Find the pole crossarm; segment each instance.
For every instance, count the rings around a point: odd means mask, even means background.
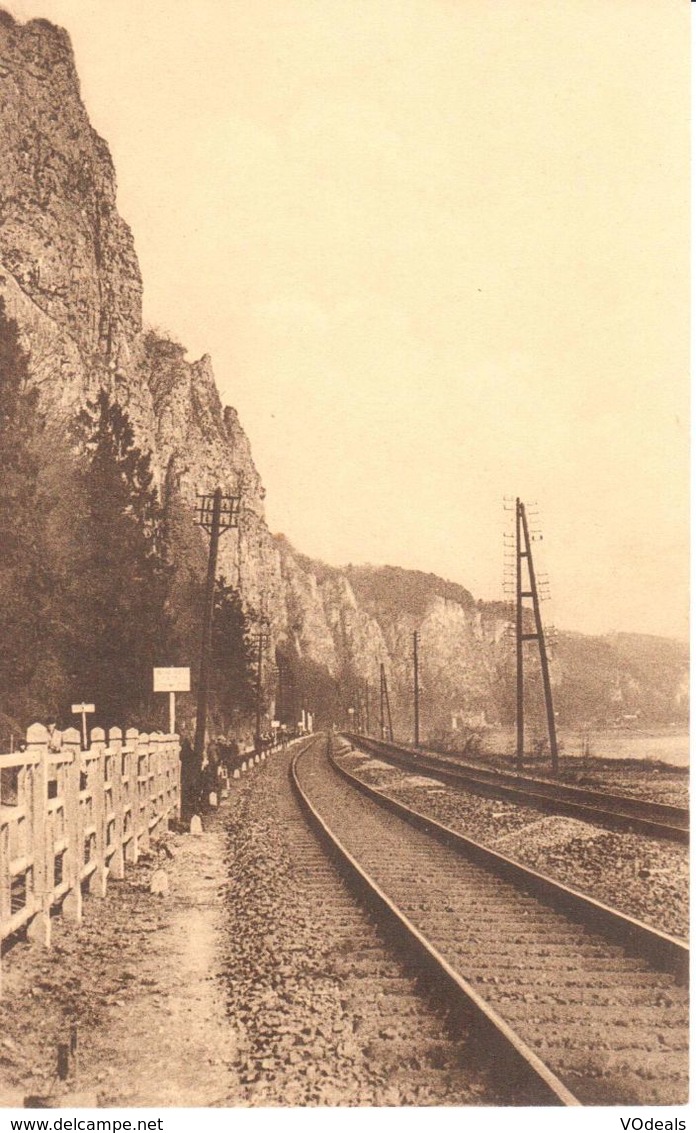
[[[241,506],[241,495],[225,495],[219,493],[219,513],[218,532],[223,532],[238,526]],[[196,508],[196,523],[212,535],[215,524],[215,497],[218,493],[211,494],[198,494]]]

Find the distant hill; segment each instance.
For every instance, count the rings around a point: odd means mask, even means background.
[[[476,601],[468,589],[432,574],[390,566],[331,567],[296,553],[285,539],[280,540],[286,577],[297,594],[295,623],[298,647],[311,657],[330,645],[335,670],[341,673],[345,695],[359,701],[366,680],[373,694],[373,714],[378,700],[378,665],[385,663],[396,729],[406,738],[412,731],[412,633],[417,630],[420,638],[421,712],[423,735],[443,735],[457,722],[513,723],[515,710],[515,655],[510,608],[506,603]],[[637,634],[586,635],[563,631],[549,638],[551,678],[559,724],[566,727],[613,725],[639,726],[686,725],[688,718],[688,647],[684,642]],[[530,645],[527,672],[527,712],[530,723],[544,719],[537,659]]]
[[[689,648],[687,643],[649,635],[622,633],[593,637],[572,633],[561,633],[556,652],[556,706],[562,718],[610,723],[622,720],[627,724],[645,725],[672,724],[687,725],[689,715]]]

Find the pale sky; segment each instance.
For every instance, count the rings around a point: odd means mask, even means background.
[[[85,103],[117,166],[120,211],[133,230],[144,279],[144,317],[188,346],[190,359],[210,352],[223,399],[238,409],[267,491],[267,519],[302,551],[332,563],[384,562],[431,571],[462,583],[478,597],[501,598],[505,494],[538,501],[552,601],[546,615],[561,627],[589,632],[624,630],[686,636],[688,605],[688,0],[146,0],[12,0],[6,5],[20,20],[40,15],[64,26],[72,37]]]

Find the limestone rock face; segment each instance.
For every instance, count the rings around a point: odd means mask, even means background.
[[[31,355],[32,372],[41,392],[43,409],[54,423],[68,422],[102,388],[108,388],[129,413],[140,447],[150,451],[160,487],[169,475],[192,508],[197,494],[220,486],[229,493],[243,492],[243,510],[238,531],[221,541],[220,569],[241,588],[248,607],[260,609],[263,594],[277,633],[284,624],[279,557],[264,521],[263,488],[235,410],[221,405],[209,356],[189,364],[184,348],[143,330],[141,277],[130,230],[117,212],[115,173],[107,145],[91,127],[81,97],[68,34],[41,19],[18,25],[7,13],[0,13],[0,290],[9,314],[18,321]]]
[[[26,300],[50,318],[72,340],[85,360],[98,351],[116,362],[127,359],[133,338],[141,330],[141,279],[130,230],[116,212],[114,170],[107,146],[91,127],[81,101],[71,46],[66,33],[39,19],[21,26],[4,13],[0,21],[0,145],[3,156],[0,172],[1,219],[0,244],[3,264]]]

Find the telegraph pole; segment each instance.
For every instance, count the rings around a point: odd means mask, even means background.
[[[558,773],[558,748],[547,652],[545,638],[541,616],[538,590],[529,534],[526,512],[523,504],[520,503],[521,516],[524,540],[527,551],[527,560],[530,590],[525,596],[532,598],[535,623],[535,634],[529,635],[529,639],[536,639],[538,644],[540,663],[542,675],[552,769],[554,773]]]
[[[201,765],[204,752],[207,715],[211,650],[215,592],[215,583],[220,533],[237,526],[240,507],[240,496],[224,495],[219,487],[211,494],[198,495],[197,516],[196,523],[210,533],[210,542],[201,645],[201,653],[198,682],[196,723],[194,750],[197,766]]]
[[[413,631],[413,652],[414,696],[414,745],[417,749],[420,745],[419,724],[419,684],[418,661],[418,651],[419,635],[417,631]]]
[[[517,769],[522,772],[524,764],[524,664],[523,646],[525,641],[537,641],[544,694],[552,773],[558,773],[558,747],[547,650],[540,609],[539,591],[532,553],[530,536],[525,505],[518,497],[515,502],[516,605],[517,703]],[[532,599],[535,632],[525,633],[523,623],[523,599]],[[526,572],[523,572],[523,558],[526,564]]]
[[[278,702],[276,711],[276,715],[281,724],[286,722],[284,719],[285,704],[284,703],[285,698],[284,689],[284,664],[282,660],[278,658],[278,666],[277,670],[278,678]]]
[[[390,742],[393,742],[393,731],[387,683],[384,664],[380,663],[380,736],[383,741],[388,737]]]
[[[367,679],[365,681],[365,734],[369,736],[370,732],[369,698],[369,683]]]
[[[385,704],[384,689],[385,681],[384,666],[382,662],[380,665],[380,737],[383,742],[386,738],[385,727]]]
[[[288,677],[288,690],[290,718],[290,727],[295,730],[297,722],[297,691],[294,670],[290,667]]]
[[[262,676],[263,652],[270,640],[270,635],[268,631],[269,621],[267,617],[263,616],[259,620],[259,629],[252,637],[258,644],[257,663],[256,704],[255,749],[258,753],[261,749],[261,734]]]
[[[521,538],[522,533],[521,514],[521,501],[517,497],[515,507],[516,584],[516,720],[517,740],[516,747],[518,772],[523,771],[524,761],[524,688],[523,665],[524,661],[523,644],[522,568],[522,561]]]

